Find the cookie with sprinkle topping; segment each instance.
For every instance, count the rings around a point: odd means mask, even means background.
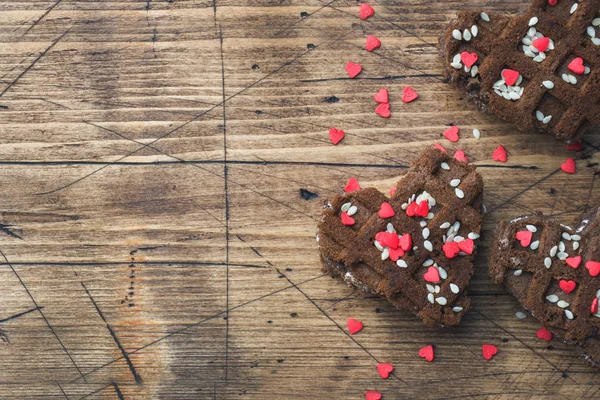
[[[509,292],[546,327],[554,334],[570,344],[574,344],[579,352],[591,366],[600,367],[600,312],[598,305],[600,298],[600,208],[583,215],[577,227],[573,229],[539,213],[501,222],[496,231],[489,255],[490,274],[497,283],[503,283]]]
[[[457,325],[471,304],[465,293],[474,269],[473,261],[484,216],[482,198],[483,182],[474,165],[459,161],[436,148],[428,148],[411,165],[410,169],[399,181],[392,196],[388,197],[374,188],[361,189],[357,184],[349,191],[326,202],[318,228],[317,239],[324,271],[363,291],[378,294],[386,298],[396,307],[408,309],[429,325]]]
[[[575,141],[591,128],[600,125],[600,0],[550,2],[546,0],[533,0],[529,9],[519,15],[488,13],[482,10],[463,11],[449,25],[440,36],[440,47],[445,66],[445,73],[447,80],[466,92],[469,98],[483,111],[492,113],[504,120],[514,122],[519,130],[547,133],[567,142]]]

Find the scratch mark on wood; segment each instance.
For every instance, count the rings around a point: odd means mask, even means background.
[[[2,323],[21,317],[30,313],[39,310],[37,309],[42,309],[45,307],[36,307],[29,310],[16,314],[6,318],[0,320],[0,323]]]

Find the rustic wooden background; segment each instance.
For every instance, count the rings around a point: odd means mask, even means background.
[[[582,362],[569,347],[556,340],[547,343],[534,338],[539,325],[534,318],[515,319],[518,303],[488,278],[486,256],[492,230],[499,220],[540,209],[571,224],[581,212],[600,204],[598,185],[600,134],[587,135],[574,177],[558,171],[559,164],[570,155],[563,144],[543,135],[518,133],[513,126],[476,112],[456,90],[441,81],[441,66],[435,45],[440,28],[462,8],[480,6],[489,11],[514,11],[526,5],[526,0],[475,0],[471,1],[371,0],[377,14],[366,22],[357,18],[358,2],[351,0],[51,0],[7,0],[0,2],[0,209],[2,213],[0,247],[0,399],[61,399],[361,399],[365,390],[378,389],[386,399],[520,398],[599,398],[600,375]],[[397,310],[381,299],[365,296],[321,274],[314,234],[322,200],[339,191],[350,176],[358,176],[362,185],[387,190],[421,149],[436,142],[465,151],[484,176],[488,215],[470,293],[474,306],[458,329],[429,329],[407,312]],[[374,114],[372,96],[380,87],[389,87],[393,116],[387,121]],[[450,122],[463,128],[462,140],[452,145],[440,136]],[[364,64],[361,79],[349,80],[343,68],[348,59]],[[394,363],[397,376],[382,381],[375,368],[378,361]],[[352,338],[344,332],[348,317],[362,319],[366,329]],[[382,38],[382,48],[371,54],[364,50],[364,37],[370,32]],[[326,131],[333,125],[348,132],[339,146],[330,145]],[[428,363],[416,356],[419,347],[436,344],[436,362]],[[482,359],[480,347],[485,342],[497,345],[501,351],[491,362]],[[408,83],[419,92],[419,100],[405,106],[399,98]],[[493,163],[491,153],[501,143],[511,154],[507,164]],[[474,127],[483,132],[479,142],[469,134]]]

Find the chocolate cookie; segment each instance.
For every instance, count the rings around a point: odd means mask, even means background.
[[[598,306],[600,295],[600,208],[584,215],[575,230],[540,214],[520,217],[508,222],[503,221],[498,226],[490,253],[490,274],[497,283],[503,282],[510,293],[552,332],[568,343],[576,345],[579,352],[593,367],[600,367],[600,313]]]
[[[519,130],[533,130],[552,134],[557,138],[568,142],[578,139],[591,127],[600,125],[600,0],[588,0],[580,2],[561,0],[553,6],[548,0],[533,0],[530,9],[520,15],[510,15],[471,10],[462,12],[447,26],[440,39],[441,52],[445,62],[445,75],[450,82],[464,90],[481,110],[492,113],[504,120],[514,122]]]
[[[437,149],[430,148],[424,151],[398,183],[391,199],[373,188],[361,189],[337,197],[326,203],[318,229],[317,239],[325,271],[364,291],[382,295],[397,307],[409,309],[429,325],[457,325],[471,304],[465,293],[473,272],[473,260],[483,218],[482,192],[483,184],[481,176],[475,172],[475,166],[455,160]]]

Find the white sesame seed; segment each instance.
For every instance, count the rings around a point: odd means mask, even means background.
[[[431,252],[432,250],[433,252],[433,246],[431,242],[427,240],[425,240],[424,243],[425,250],[426,249]]]
[[[481,134],[479,130],[478,129],[474,129],[473,131],[473,135],[475,138],[476,139],[480,139]]]
[[[434,213],[430,212],[429,212],[426,218],[429,219],[433,219],[434,217]]]
[[[428,200],[430,208],[435,206],[437,203],[438,202],[434,199],[436,198],[430,197]]]
[[[395,233],[396,231],[392,223],[388,223],[386,227],[387,228],[387,232],[391,233]]]
[[[479,31],[477,26],[475,25],[474,24],[471,28],[471,32],[473,37],[477,37]]]
[[[453,63],[460,63],[461,61],[461,56],[460,54],[456,54],[453,59]]]
[[[351,216],[355,214],[356,214],[357,210],[358,210],[357,206],[351,206],[348,211],[349,212],[347,212],[349,216]]]
[[[510,94],[505,92],[506,93],[501,94],[503,95],[501,96],[507,100],[512,100],[511,96]]]
[[[519,94],[521,96],[522,96],[524,91],[524,87],[522,87],[521,89],[520,87]]]
[[[550,251],[550,257],[552,257],[556,256],[558,249],[558,247],[557,246],[553,246]]]
[[[497,95],[502,97],[502,91],[501,93],[498,89],[494,89],[494,91]]]
[[[490,19],[487,13],[483,12],[480,15],[481,19],[487,22],[491,21],[490,20]]]
[[[587,33],[590,37],[594,38],[596,34],[595,30],[593,26],[588,26],[587,29]]]
[[[570,84],[576,85],[578,81],[576,77],[573,75],[569,75],[569,83],[572,83]]]
[[[448,229],[450,227],[450,223],[448,222],[444,222],[444,223],[440,225],[440,229]]]
[[[347,212],[350,208],[352,206],[351,202],[346,202],[348,203],[344,203],[341,207],[342,208],[340,208],[342,212]]]
[[[448,276],[447,272],[443,267],[439,266],[438,265],[438,269],[440,277],[440,278],[444,280],[448,278]]]
[[[594,20],[593,18],[592,25],[595,26],[600,26],[600,18],[595,18]]]
[[[571,235],[571,240],[576,241],[577,241],[581,240],[581,236],[577,234],[573,234],[575,235]]]
[[[536,56],[533,58],[533,62],[534,61],[539,63],[542,62],[545,58],[540,54]]]
[[[534,37],[537,31],[536,30],[534,27],[532,27],[530,28],[529,29],[527,33],[529,35],[527,36]]]
[[[569,75],[565,73],[564,72],[561,76],[561,77],[565,82],[569,83]]]
[[[573,313],[569,310],[564,310],[565,314],[568,319],[572,320],[574,317]]]
[[[563,239],[567,240],[571,240],[571,235],[567,232],[563,232],[561,236]]]
[[[527,230],[534,233],[537,232],[537,227],[533,225],[529,224],[527,224],[526,227]]]
[[[389,257],[389,248],[386,247],[382,252],[381,257],[382,260],[387,260]]]
[[[586,74],[586,75],[590,73],[591,71],[591,69],[589,67],[585,66],[584,69],[584,74]]]
[[[444,243],[446,243],[447,239],[445,233],[442,238]]]
[[[559,300],[557,303],[557,307],[558,306],[561,308],[565,308],[569,307],[569,303],[563,300]]]
[[[474,232],[470,232],[468,235],[468,238],[472,240],[475,240],[480,238],[480,235]]]
[[[539,20],[537,16],[536,18],[535,16],[531,18],[528,24],[529,26],[533,26],[537,24]]]
[[[543,119],[542,123],[547,124],[551,121],[552,117],[553,116],[549,115],[547,116]]]
[[[432,304],[434,304],[435,300],[435,298],[433,294],[431,293],[430,292],[427,296],[428,301]]]
[[[552,259],[550,257],[546,257],[544,261],[544,264],[547,269],[549,269],[551,267],[552,263]]]
[[[450,168],[449,166],[446,162],[442,162],[444,163],[440,163],[442,164],[440,165],[442,169],[447,170],[451,169]]]
[[[452,35],[454,39],[459,40],[463,39],[462,38],[462,35],[460,31],[457,29],[456,29],[452,31]]]
[[[594,297],[600,298],[600,289],[596,292],[596,296]]]
[[[570,10],[570,14],[576,13],[574,12],[576,11],[578,7],[578,3],[574,3],[571,8]]]
[[[432,259],[428,259],[422,264],[424,267],[428,267],[434,264],[434,261]]]
[[[513,274],[516,276],[521,276],[521,275],[523,271],[520,268],[519,270],[515,270]]]
[[[550,39],[548,47],[549,50],[553,50],[555,49],[555,45],[553,40],[551,39]]]
[[[516,318],[520,319],[524,319],[527,318],[527,315],[523,312],[520,311],[515,314]]]
[[[525,37],[522,39],[522,43],[525,45],[524,48],[525,51],[525,46],[526,46],[530,46],[532,43],[531,39],[529,37]]]
[[[471,67],[469,67],[465,65],[464,67],[464,71],[467,73],[469,73],[471,71]]]
[[[478,66],[474,65],[471,69],[471,76],[474,78],[478,73]]]
[[[447,299],[444,297],[438,297],[436,300],[437,303],[441,305],[442,305],[442,306],[447,304]]]
[[[427,287],[428,292],[433,293],[434,293],[435,290],[433,285],[429,284],[426,284],[426,289]]]
[[[399,259],[396,263],[398,267],[404,268],[408,268],[408,267],[407,263],[403,260]]]
[[[592,38],[591,40],[594,45],[599,46],[600,44],[600,38]]]
[[[470,41],[472,37],[471,32],[467,29],[466,28],[463,32],[463,39],[466,41]]]
[[[547,296],[546,295],[546,300],[547,300],[552,303],[558,302],[559,298],[557,295],[552,294]]]
[[[565,242],[561,241],[558,248],[560,252],[564,252],[566,248]]]
[[[568,254],[564,252],[559,252],[557,255],[558,259],[562,261],[566,260],[567,257],[568,259]]]
[[[459,293],[460,289],[456,284],[452,283],[450,283],[450,289],[452,293],[457,294]]]
[[[554,88],[554,84],[553,82],[549,80],[547,80],[543,81],[542,85],[548,89],[552,89]]]
[[[460,229],[461,223],[459,221],[455,221],[453,225],[453,229],[456,233]]]
[[[383,251],[384,249],[384,248],[377,240],[373,242],[375,243],[374,244],[376,248],[380,251]]]
[[[461,199],[464,198],[464,193],[461,189],[457,188],[455,188],[455,193],[457,197]]]
[[[430,230],[428,228],[424,228],[422,232],[422,235],[424,239],[427,239],[428,238],[430,234]]]
[[[579,242],[575,241],[573,243],[573,250],[577,250],[578,249],[580,245]]]
[[[463,65],[460,63],[451,63],[450,65],[454,68],[459,70],[463,68]]]
[[[539,240],[532,242],[530,246],[530,247],[532,250],[536,250],[538,249],[540,244]]]
[[[544,114],[541,111],[537,110],[536,111],[536,119],[541,122],[541,120],[542,122],[544,118]]]
[[[401,207],[402,210],[406,210],[408,207],[408,203],[403,203]]]
[[[420,223],[419,223],[422,228],[426,227],[427,226],[427,222],[425,221],[420,221]]]
[[[528,49],[524,51],[524,54],[529,57],[531,58],[535,58],[536,57],[535,53],[533,53],[528,47]]]
[[[441,289],[439,285],[435,285],[434,290],[434,291],[437,295],[439,293]]]
[[[453,187],[457,187],[460,183],[461,182],[460,179],[453,179],[450,181],[450,185]]]
[[[502,78],[501,80],[497,81],[493,86],[495,87],[493,88],[499,88],[506,83],[505,82]]]
[[[482,203],[482,209],[484,214],[488,213],[487,212],[487,208],[485,204],[486,203]]]
[[[463,310],[463,308],[459,306],[456,306],[452,308],[452,311],[457,312],[459,312]]]

